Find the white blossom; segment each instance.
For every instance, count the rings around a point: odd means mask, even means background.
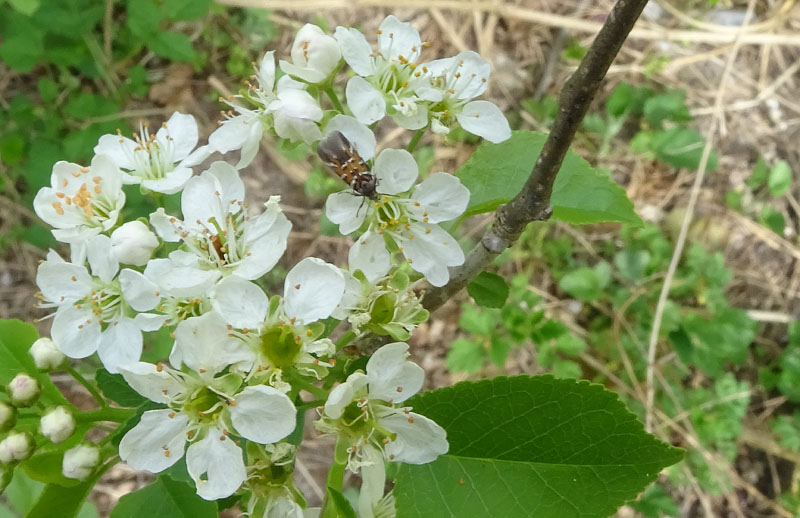
[[[311,24],[305,24],[297,33],[291,49],[292,63],[281,59],[280,68],[286,73],[308,83],[319,83],[326,80],[337,69],[341,56],[339,45],[334,38],[324,33],[318,26]]]
[[[151,191],[168,194],[179,192],[192,175],[192,167],[198,165],[208,157],[212,151],[209,146],[203,146],[195,150],[198,142],[198,127],[193,116],[176,112],[159,129],[155,134],[151,134],[147,124],[141,124],[138,133],[134,133],[134,139],[123,137],[119,131],[117,135],[105,135],[100,138],[93,152],[110,156],[120,168],[124,170],[124,184],[139,184]]]
[[[12,432],[0,442],[0,464],[9,465],[22,461],[30,457],[33,453],[35,447],[35,443],[30,433],[26,432]]]
[[[15,408],[9,404],[4,402],[0,402],[0,433],[3,433],[13,428],[16,423],[16,419],[17,417]]]
[[[227,162],[213,162],[209,169],[188,182],[182,194],[181,204],[184,220],[167,215],[162,208],[150,215],[150,223],[163,240],[169,242],[182,242],[184,249],[171,253],[169,257],[175,268],[183,267],[194,268],[201,278],[208,270],[215,270],[226,276],[232,274],[248,279],[256,279],[268,272],[277,262],[285,250],[291,225],[279,206],[280,197],[273,196],[266,202],[264,212],[255,216],[248,215],[244,201],[244,185],[236,169]]]
[[[423,385],[424,373],[419,366],[407,360],[409,346],[401,341],[381,346],[367,362],[366,374],[358,371],[350,375],[347,380],[332,390],[324,406],[323,419],[318,425],[322,432],[338,433],[350,441],[348,467],[351,471],[360,472],[363,480],[358,508],[361,517],[376,517],[375,508],[382,502],[385,479],[384,460],[423,465],[448,452],[446,432],[432,420],[413,412],[410,408],[397,406],[417,393]]]
[[[161,321],[154,321],[146,314],[135,314],[117,277],[119,265],[112,251],[110,238],[104,235],[97,235],[89,241],[86,251],[91,274],[83,264],[83,258],[75,262],[66,262],[52,251],[48,254],[47,260],[40,264],[37,273],[37,284],[40,288],[42,301],[39,307],[56,307],[50,336],[59,350],[70,358],[83,358],[97,352],[108,372],[117,372],[117,366],[138,360],[142,350],[142,330],[151,331],[160,328]]]
[[[257,153],[259,144],[264,132],[272,128],[279,137],[309,143],[319,140],[321,133],[317,123],[323,118],[323,112],[318,103],[305,89],[305,85],[286,76],[276,82],[274,51],[269,51],[263,58],[246,92],[233,98],[223,99],[231,108],[221,126],[210,135],[209,142],[212,149],[224,153],[241,149],[241,155],[236,167],[241,168],[249,165]],[[243,106],[242,102],[252,104],[251,108]]]
[[[29,351],[37,368],[44,371],[49,371],[56,370],[64,366],[66,359],[65,355],[61,352],[50,338],[43,337],[36,340],[31,346]]]
[[[150,258],[153,252],[159,245],[159,241],[153,232],[142,222],[138,220],[134,220],[123,224],[112,232],[111,237],[112,250],[120,263],[138,266],[144,266]]]
[[[286,385],[280,382],[281,370],[292,365],[302,369],[304,373],[316,375],[318,369],[329,366],[318,358],[333,354],[333,343],[328,339],[316,339],[322,329],[312,329],[311,325],[331,315],[340,302],[344,289],[344,277],[339,269],[317,258],[306,258],[301,261],[287,274],[284,284],[284,296],[272,304],[262,289],[253,283],[236,276],[225,278],[214,287],[210,296],[214,312],[180,323],[176,332],[176,343],[170,360],[174,365],[181,361],[194,369],[200,367],[196,358],[198,351],[213,350],[230,357],[229,364],[241,362],[241,370],[249,372],[255,369],[261,376],[271,378],[271,384],[288,389]]]
[[[75,420],[71,412],[65,406],[57,406],[44,414],[40,420],[40,432],[53,443],[58,443],[62,442],[71,436],[75,430]]]
[[[222,355],[210,356],[203,364],[207,367],[198,371],[181,372],[162,365],[154,365],[142,362],[130,364],[120,370],[131,387],[142,395],[156,402],[166,404],[169,408],[144,412],[139,423],[124,436],[119,447],[120,457],[135,469],[157,473],[172,465],[183,456],[185,449],[188,472],[196,484],[198,495],[207,500],[224,498],[234,493],[245,480],[246,472],[241,449],[229,434],[237,435],[254,442],[266,444],[278,441],[293,431],[296,421],[296,410],[289,397],[274,388],[261,385],[243,387],[243,379],[233,374],[215,376],[228,365],[218,362]]]
[[[425,44],[421,41],[418,31],[412,26],[390,15],[383,20],[377,32],[377,50],[373,50],[363,34],[355,28],[336,27],[335,37],[341,46],[343,58],[357,75],[349,80],[346,87],[347,104],[359,121],[365,124],[371,124],[383,118],[388,112],[398,125],[411,130],[423,128],[428,124],[428,104],[415,93],[415,85],[422,82],[416,63]]]
[[[125,195],[122,189],[122,174],[109,155],[96,155],[92,160],[90,168],[59,160],[53,167],[51,178],[51,187],[45,187],[39,190],[33,202],[34,210],[39,217],[54,228],[52,232],[57,240],[69,243],[81,243],[93,236],[111,229],[116,223],[120,212],[125,203]]]
[[[467,131],[495,143],[501,142],[511,137],[511,130],[507,120],[498,107],[489,101],[472,101],[486,91],[492,67],[475,52],[467,50],[451,58],[440,59],[420,65],[427,84],[417,85],[415,90],[419,96],[435,105],[431,112],[431,129],[437,133],[448,134],[455,119]]]
[[[365,231],[350,249],[349,264],[352,269],[360,269],[371,282],[387,274],[391,266],[391,257],[385,241],[392,239],[413,269],[423,274],[433,286],[443,286],[449,279],[448,267],[463,264],[464,254],[456,240],[436,223],[453,219],[462,214],[467,207],[469,192],[456,177],[444,172],[435,173],[418,185],[414,185],[419,173],[417,163],[408,151],[395,149],[385,149],[373,160],[372,171],[377,180],[378,200],[368,200],[349,189],[330,195],[326,203],[326,213],[329,219],[339,225],[340,233],[349,234],[366,226]],[[364,139],[361,133],[338,122],[335,131],[341,131],[365,159],[374,155],[373,140]],[[326,130],[330,131],[331,123]]]
[[[80,480],[84,480],[92,474],[100,462],[100,452],[99,448],[91,444],[79,444],[65,452],[62,461],[62,474],[67,478]]]
[[[36,379],[25,373],[19,373],[11,380],[7,386],[7,392],[12,403],[16,408],[25,407],[29,407],[37,402],[41,393],[41,386]]]

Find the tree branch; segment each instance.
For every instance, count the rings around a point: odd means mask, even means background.
[[[575,134],[611,64],[648,0],[618,0],[578,68],[565,84],[559,98],[559,109],[548,137],[527,181],[521,191],[507,204],[497,210],[494,224],[484,233],[480,242],[468,253],[464,264],[450,269],[450,282],[443,287],[426,289],[423,305],[430,311],[437,309],[463,288],[498,255],[515,243],[527,225],[533,221],[547,220],[553,212],[550,203],[553,184]],[[383,337],[368,335],[359,340],[359,348],[366,353],[371,353],[384,342]]]

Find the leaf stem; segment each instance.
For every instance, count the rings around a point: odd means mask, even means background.
[[[422,128],[417,130],[413,136],[407,147],[407,151],[410,153],[413,152],[420,141],[426,130],[426,126]]]
[[[94,398],[102,408],[108,408],[108,404],[100,393],[95,386],[84,377],[73,367],[67,368],[67,372],[87,390]]]

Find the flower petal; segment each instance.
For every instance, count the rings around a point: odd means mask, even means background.
[[[353,76],[348,82],[346,88],[346,97],[348,105],[355,116],[361,123],[369,125],[382,119],[386,113],[386,105],[383,94],[360,76]]]
[[[331,419],[338,419],[343,414],[344,410],[353,400],[357,392],[367,384],[367,376],[360,372],[354,372],[348,377],[346,381],[340,384],[332,390],[329,394],[324,407],[324,414]]]
[[[339,26],[336,29],[334,36],[339,43],[342,55],[346,62],[355,73],[361,76],[368,76],[374,73],[374,67],[371,55],[372,49],[365,37],[361,32],[354,28],[347,28]]]
[[[377,144],[374,133],[367,126],[360,122],[354,117],[340,114],[333,117],[325,127],[324,137],[335,131],[341,132],[354,147],[363,160],[367,161],[374,157]]]
[[[120,458],[127,462],[129,466],[136,470],[145,470],[155,473],[160,472],[174,464],[183,456],[186,439],[186,432],[188,425],[188,417],[182,413],[176,414],[170,409],[144,411],[139,422],[134,428],[127,432],[120,442],[119,449]]]
[[[105,368],[111,373],[117,373],[120,366],[139,361],[141,356],[143,344],[143,340],[141,331],[131,318],[123,318],[112,323],[101,334],[97,349],[98,355]]]
[[[296,409],[289,398],[282,392],[272,387],[259,385],[247,387],[235,397],[236,404],[229,407],[232,423],[237,433],[246,439],[263,444],[269,444],[274,443],[288,436],[294,429],[296,425]]]
[[[391,267],[391,257],[386,247],[383,236],[369,230],[361,236],[352,246],[349,252],[348,260],[351,271],[361,270],[369,281],[372,282],[385,275]]]
[[[179,192],[185,185],[188,180],[192,177],[193,173],[192,169],[185,167],[179,167],[168,173],[163,178],[152,180],[144,180],[140,183],[143,187],[152,191],[165,194],[173,194]]]
[[[356,195],[350,189],[336,193],[331,194],[326,201],[325,211],[327,216],[330,221],[339,225],[339,231],[344,235],[349,234],[359,229],[363,223],[366,216],[370,210],[369,206],[364,207],[365,203],[364,198]]]
[[[230,336],[225,322],[220,315],[212,311],[198,317],[191,317],[179,323],[175,331],[175,344],[173,352],[177,351],[176,356],[184,364],[196,371],[204,371],[212,375],[222,370],[229,365],[244,361],[252,361],[253,354],[242,342]],[[176,369],[181,366],[172,361],[173,357],[171,354],[170,361]]]
[[[379,450],[370,444],[362,447],[362,463],[360,471],[362,482],[358,499],[358,509],[360,518],[375,518],[374,508],[382,498],[384,493],[386,476],[383,456]]]
[[[470,192],[460,181],[456,176],[443,172],[437,172],[426,179],[414,189],[411,199],[419,202],[419,206],[415,205],[409,207],[415,214],[420,221],[427,216],[430,223],[436,223],[453,219],[461,215],[466,209],[470,196]]]
[[[296,318],[306,324],[328,317],[338,305],[344,292],[345,281],[343,275],[336,267],[317,258],[310,257],[304,259],[289,271],[286,277],[284,287],[284,294],[286,313],[291,318]]]
[[[395,342],[383,346],[377,350],[369,360],[366,367],[369,385],[369,397],[397,403],[402,402],[416,394],[422,387],[424,380],[424,370],[414,363],[405,359],[409,356],[407,343]]]
[[[77,264],[67,263],[60,259],[58,263],[49,259],[38,266],[36,277],[36,282],[44,298],[49,301],[59,303],[76,301],[86,296],[91,289],[92,285],[91,277],[85,267]]]
[[[508,121],[498,107],[489,101],[484,101],[480,100],[467,103],[463,108],[461,112],[456,114],[456,118],[464,129],[469,132],[482,137],[491,142],[496,143],[502,142],[511,137],[511,130]]]
[[[414,184],[419,174],[419,168],[413,156],[408,151],[400,149],[384,149],[375,160],[373,171],[377,180],[377,189],[380,194],[387,194],[392,195],[402,193],[408,191]]]
[[[223,279],[211,290],[210,297],[213,307],[222,317],[226,322],[236,328],[256,328],[263,322],[267,314],[269,303],[268,297],[260,287],[253,283],[240,277],[233,275]]]
[[[428,109],[423,103],[416,103],[416,109],[407,113],[397,111],[393,114],[391,116],[395,123],[404,128],[410,130],[417,130],[425,127],[428,123]]]
[[[403,253],[410,261],[410,266],[415,270],[424,274],[429,282],[435,286],[442,286],[448,282],[449,278],[448,267],[462,265],[465,259],[463,251],[455,239],[437,225],[433,224],[427,225],[419,223],[412,223],[409,232],[415,239],[403,239],[401,245],[403,249]]]
[[[206,437],[190,445],[186,453],[186,460],[188,472],[195,482],[198,495],[207,500],[215,500],[227,497],[235,493],[241,484],[245,481],[246,473],[241,450],[233,441],[215,429],[211,429]]]
[[[85,306],[80,309],[73,305],[59,307],[54,318],[51,330],[52,339],[61,352],[71,358],[84,358],[96,352],[100,342],[101,328],[90,308]]]
[[[156,231],[156,232],[160,238],[167,242],[178,242],[182,239],[180,233],[177,228],[176,223],[180,223],[180,220],[167,214],[161,206],[157,210],[149,215],[149,220],[151,225]]]
[[[276,69],[275,64],[274,51],[267,51],[265,54],[260,63],[258,72],[259,74],[258,80],[261,87],[266,90],[272,90],[275,83],[275,73]]]
[[[192,115],[174,112],[168,121],[163,124],[156,134],[156,140],[167,149],[172,149],[171,158],[173,162],[179,162],[188,156],[196,146],[198,141],[198,127],[196,121]]]
[[[122,375],[130,387],[143,396],[157,403],[168,403],[171,398],[184,392],[184,387],[169,374],[166,370],[162,369],[155,365],[144,362],[136,362],[120,366],[119,371]]]
[[[158,287],[148,278],[144,275],[131,269],[126,268],[121,271],[119,275],[119,279],[125,301],[136,311],[148,311],[154,308],[160,302],[161,298]]]
[[[386,408],[378,417],[379,424],[395,434],[395,440],[389,442],[384,448],[386,456],[394,461],[412,464],[423,464],[431,462],[441,455],[445,454],[449,449],[445,430],[429,418],[413,412],[406,414],[401,409],[392,409]]]
[[[244,115],[239,115],[232,118],[222,121],[221,126],[209,135],[209,145],[215,150],[223,154],[227,153],[234,150],[242,149],[246,142],[253,139],[253,135],[257,134],[259,141],[262,134],[263,130],[260,120],[256,117],[248,117]]]
[[[389,15],[382,22],[379,27],[378,36],[378,52],[387,60],[392,61],[396,61],[402,56],[402,61],[407,61],[416,56],[422,46],[422,42],[419,33],[416,28],[406,22],[402,22],[393,15]]]
[[[87,257],[93,276],[98,277],[105,283],[111,282],[115,276],[119,268],[119,264],[114,253],[113,254],[111,240],[108,236],[102,235],[97,235],[90,240],[87,247]]]
[[[272,269],[286,250],[288,237],[291,230],[291,223],[282,212],[277,202],[279,197],[272,197],[265,205],[268,209],[263,213],[250,219],[245,225],[245,238],[247,242],[248,254],[237,263],[235,275],[250,280],[257,279]]]
[[[97,144],[92,151],[96,154],[104,154],[110,156],[117,166],[124,169],[131,170],[135,168],[133,159],[137,144],[131,139],[117,135],[108,134],[101,136]]]

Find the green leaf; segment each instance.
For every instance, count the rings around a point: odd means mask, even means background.
[[[780,160],[775,163],[770,171],[768,179],[768,187],[773,196],[782,196],[788,191],[791,186],[792,178],[792,171],[788,163],[784,160]]]
[[[651,257],[650,253],[646,250],[642,250],[624,249],[615,254],[614,259],[614,263],[620,273],[629,280],[636,281],[640,279],[645,275],[647,267],[650,261]]]
[[[598,299],[602,294],[603,290],[607,285],[609,279],[602,274],[597,268],[582,267],[565,274],[559,282],[559,288],[569,294],[579,299],[586,301],[592,301]]]
[[[38,63],[44,51],[43,35],[36,30],[28,35],[20,34],[4,38],[0,44],[0,59],[7,65],[18,72],[24,73],[30,71]]]
[[[748,186],[754,189],[758,188],[766,183],[769,175],[769,169],[763,157],[759,157],[750,176],[746,182]]]
[[[677,127],[653,133],[648,144],[658,160],[679,168],[698,169],[706,140],[696,131],[686,128]],[[718,163],[716,154],[712,149],[710,153],[706,169],[711,172],[717,169]]]
[[[169,20],[176,21],[191,21],[201,18],[209,12],[213,0],[171,0],[168,2],[164,2],[164,13]]]
[[[631,503],[630,506],[647,518],[661,518],[665,516],[677,517],[681,514],[677,505],[673,499],[664,489],[657,485],[654,485],[647,489],[636,502]]]
[[[478,371],[483,366],[484,356],[484,350],[482,345],[476,342],[466,339],[458,339],[451,343],[450,350],[447,356],[446,364],[448,369],[455,372],[464,371],[471,373]]]
[[[95,475],[77,485],[69,487],[53,484],[47,484],[33,508],[26,514],[24,518],[75,518],[81,510],[87,497],[101,475],[103,471],[98,471]]]
[[[485,307],[500,308],[504,305],[509,293],[509,286],[501,276],[489,272],[483,271],[466,287],[469,294],[474,300],[477,305]]]
[[[646,118],[655,126],[660,127],[664,120],[669,120],[677,122],[683,122],[693,120],[685,103],[686,92],[683,90],[671,90],[669,92],[651,97],[645,101],[643,110]]]
[[[42,387],[44,402],[54,404],[69,404],[58,389],[52,382],[47,374],[41,372],[37,369],[29,352],[29,348],[38,337],[37,329],[33,325],[14,319],[12,320],[0,320],[0,384],[7,385],[19,372],[24,372],[37,379]]]
[[[779,235],[783,235],[786,225],[785,219],[781,212],[778,211],[772,207],[767,205],[763,208],[760,216],[760,220],[762,224],[774,232]]]
[[[81,92],[72,98],[64,107],[64,112],[71,117],[78,119],[85,119],[109,115],[119,112],[119,106],[113,101],[105,97],[100,95]]]
[[[157,55],[173,61],[186,62],[191,62],[195,60],[197,56],[190,39],[185,34],[181,33],[165,31],[160,31],[147,41],[147,47]]]
[[[479,516],[487,518],[563,518],[594,518],[608,516],[654,481],[662,469],[681,460],[682,451],[661,442],[645,432],[642,424],[624,406],[617,395],[589,382],[557,379],[550,376],[520,376],[457,384],[451,387],[427,392],[408,401],[413,410],[432,419],[446,430],[450,447],[449,453],[426,465],[401,465],[394,484],[398,518]]]
[[[11,6],[13,8],[20,13],[29,16],[36,12],[40,6],[40,0],[8,0],[8,2]]]
[[[546,139],[546,134],[520,130],[513,132],[511,138],[501,144],[482,143],[469,159],[456,173],[471,193],[470,203],[464,217],[494,210],[502,204],[506,203],[519,192],[526,181]],[[626,222],[639,225],[641,221],[623,189],[606,175],[593,168],[577,154],[569,151],[554,182],[551,203],[555,219],[574,224],[587,224],[608,221]]]
[[[96,371],[95,380],[101,392],[109,399],[125,407],[137,407],[148,400],[142,396],[131,388],[120,374],[111,374],[105,368],[101,368]]]
[[[356,514],[347,498],[339,491],[334,488],[328,486],[326,489],[329,497],[334,504],[337,515],[338,518],[356,518]]]
[[[197,495],[194,487],[167,477],[159,477],[155,482],[135,492],[123,496],[112,512],[109,518],[139,518],[145,516],[149,518],[218,518],[218,511],[216,503],[204,500]]]

